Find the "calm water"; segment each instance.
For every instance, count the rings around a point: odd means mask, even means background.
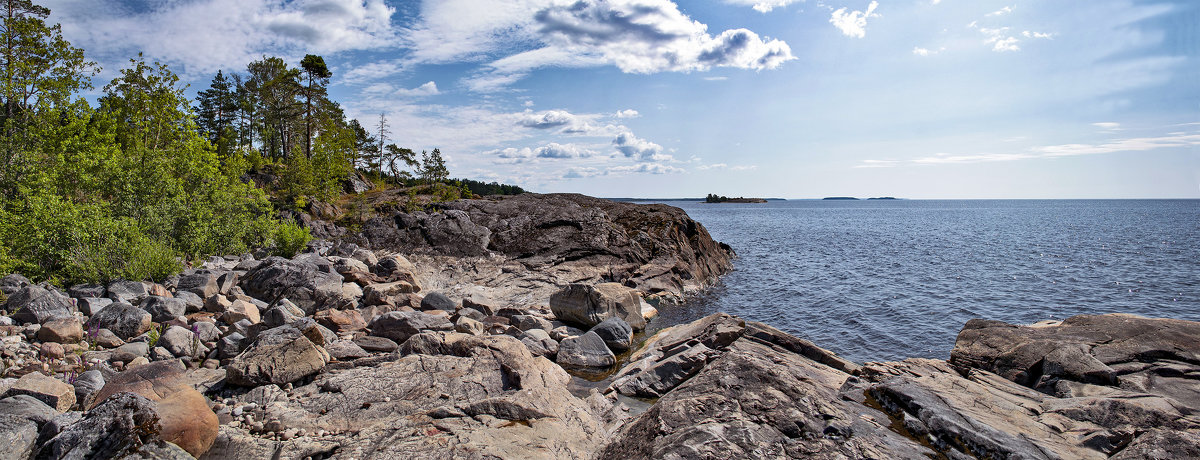
[[[1200,200],[1000,200],[992,201],[792,201],[763,204],[716,204],[670,201],[706,226],[715,239],[728,243],[739,253],[735,270],[703,298],[664,313],[663,323],[689,321],[719,310],[771,324],[859,362],[914,357],[947,358],[960,328],[970,318],[986,318],[1021,324],[1085,313],[1127,312],[1146,316],[1200,320]]]

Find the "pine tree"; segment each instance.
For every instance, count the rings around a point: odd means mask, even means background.
[[[324,99],[326,95],[326,87],[332,74],[328,69],[322,57],[310,54],[305,56],[301,62],[301,67],[308,81],[304,91],[305,101],[305,130],[306,134],[305,145],[305,155],[311,158],[312,154],[313,122],[313,99]]]

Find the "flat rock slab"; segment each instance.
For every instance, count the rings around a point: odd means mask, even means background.
[[[28,395],[42,402],[60,412],[68,411],[76,402],[74,387],[57,379],[39,373],[33,372],[22,377],[4,393],[5,397],[20,395]]]

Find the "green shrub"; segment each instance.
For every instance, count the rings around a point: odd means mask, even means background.
[[[274,241],[275,245],[275,254],[286,257],[293,257],[305,248],[307,244],[312,238],[309,230],[293,222],[282,222],[276,229]]]

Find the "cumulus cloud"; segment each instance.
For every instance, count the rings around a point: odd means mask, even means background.
[[[637,110],[629,109],[619,111],[615,114],[617,118],[636,118],[640,116],[640,114]]]
[[[625,72],[634,73],[705,70],[715,67],[732,67],[757,70],[773,69],[794,58],[787,44],[779,40],[764,39],[748,29],[731,29],[714,36],[707,33],[707,26],[682,14],[676,4],[668,0],[636,0],[614,1],[582,0],[566,5],[553,5],[536,13],[539,30],[550,44],[585,54],[601,56]]]
[[[990,28],[984,27],[978,27],[979,32],[986,36],[984,43],[992,45],[993,51],[1000,52],[1012,52],[1020,50],[1019,44],[1019,39],[1009,33],[1009,27]],[[976,23],[974,22],[967,26],[976,29]]]
[[[388,61],[371,62],[353,66],[341,74],[340,79],[342,83],[349,84],[362,84],[377,80],[398,74],[404,70],[404,66],[402,62],[398,60],[386,60]]]
[[[575,158],[584,158],[592,156],[595,152],[573,144],[566,144],[550,143],[545,146],[539,148],[536,152],[537,157],[542,158],[564,159]]]
[[[395,93],[400,96],[413,97],[420,97],[438,95],[440,93],[435,82],[430,81],[424,84],[423,84],[418,87],[410,89],[401,89],[396,91]]]
[[[528,128],[539,129],[547,129],[558,128],[581,123],[580,118],[564,110],[550,110],[546,111],[538,112],[527,111],[518,115],[517,124]]]
[[[483,154],[497,157],[495,163],[521,163],[541,159],[564,159],[587,158],[595,155],[595,151],[573,144],[561,144],[552,142],[544,146],[533,148],[526,147],[520,148],[507,148],[488,151]]]
[[[136,10],[117,0],[96,0],[87,2],[51,0],[43,3],[54,11],[51,20],[63,23],[64,35],[75,44],[91,51],[95,57],[100,49],[108,54],[98,56],[102,64],[118,64],[138,52],[144,52],[148,58],[177,65],[185,73],[210,73],[222,68],[240,67],[266,53],[297,59],[306,53],[327,54],[350,50],[376,49],[394,46],[396,34],[391,25],[391,16],[396,11],[381,0],[301,0],[286,3],[270,0],[197,0],[185,2],[140,2],[144,7]]]
[[[804,1],[805,0],[725,0],[725,3],[730,4],[746,6],[751,6],[753,9],[762,13],[767,13],[776,8],[781,8],[791,4]]]
[[[662,153],[663,150],[662,146],[644,139],[639,138],[630,132],[622,132],[615,137],[612,144],[616,150],[626,157],[631,158],[643,162],[650,162],[669,161],[673,160],[673,156]]]
[[[848,12],[846,7],[841,8],[832,12],[829,22],[837,28],[845,35],[850,37],[861,38],[865,37],[865,30],[867,23],[867,19],[873,17],[879,17],[879,15],[874,13],[878,6],[878,1],[871,1],[865,11],[852,11]]]
[[[1031,31],[1026,30],[1022,32],[1022,35],[1027,38],[1046,39],[1051,39],[1054,35],[1050,33],[1046,33]]]

